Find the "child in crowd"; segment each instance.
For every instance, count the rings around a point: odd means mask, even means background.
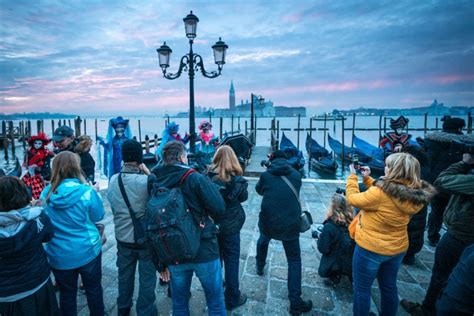
[[[348,228],[353,218],[353,210],[343,194],[335,193],[332,198],[330,206],[327,212],[322,231],[320,234],[314,232],[312,236],[318,238],[317,247],[322,255],[318,272],[320,276],[328,278],[335,284],[339,283],[341,275],[347,275],[352,283],[352,258],[355,244],[349,235]]]
[[[31,198],[27,187],[19,178],[10,176],[0,177],[0,315],[13,316],[59,315],[58,305],[50,277],[50,267],[42,243],[50,241],[53,236],[53,227],[49,218],[43,211],[42,207],[29,205]]]

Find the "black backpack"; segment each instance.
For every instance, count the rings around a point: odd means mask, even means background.
[[[147,238],[149,245],[154,253],[158,256],[160,263],[165,265],[176,264],[193,259],[197,254],[200,246],[201,228],[195,223],[192,212],[187,207],[181,188],[182,184],[188,175],[196,170],[190,169],[182,176],[177,187],[170,188],[159,186],[153,186],[146,208]]]

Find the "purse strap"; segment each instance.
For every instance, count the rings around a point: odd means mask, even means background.
[[[301,202],[298,194],[294,186],[293,185],[286,176],[282,175],[281,177],[284,181],[290,188],[294,194],[296,198],[301,210]]]
[[[118,180],[120,190],[126,204],[128,208],[132,221],[134,228],[135,229],[136,229],[137,223],[136,224],[137,219],[136,218],[135,213],[131,205],[125,190],[122,178],[122,173],[119,173]]]

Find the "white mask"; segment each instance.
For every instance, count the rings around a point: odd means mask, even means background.
[[[33,144],[34,148],[36,149],[40,149],[42,147],[43,143],[41,140],[35,140]]]

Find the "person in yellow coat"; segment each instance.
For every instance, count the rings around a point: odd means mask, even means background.
[[[360,215],[356,226],[355,235],[356,246],[353,258],[353,315],[369,315],[371,287],[376,277],[381,291],[381,315],[396,315],[398,307],[398,295],[396,283],[397,275],[401,262],[408,248],[408,241],[407,226],[411,216],[419,211],[428,203],[435,192],[434,188],[420,178],[420,164],[414,157],[406,153],[395,153],[386,158],[385,176],[377,180],[370,177],[370,169],[364,166],[360,169],[364,183],[368,189],[364,192],[359,192],[358,178],[354,166],[350,165],[351,173],[347,179],[346,194],[349,203],[353,206],[360,209]]]

